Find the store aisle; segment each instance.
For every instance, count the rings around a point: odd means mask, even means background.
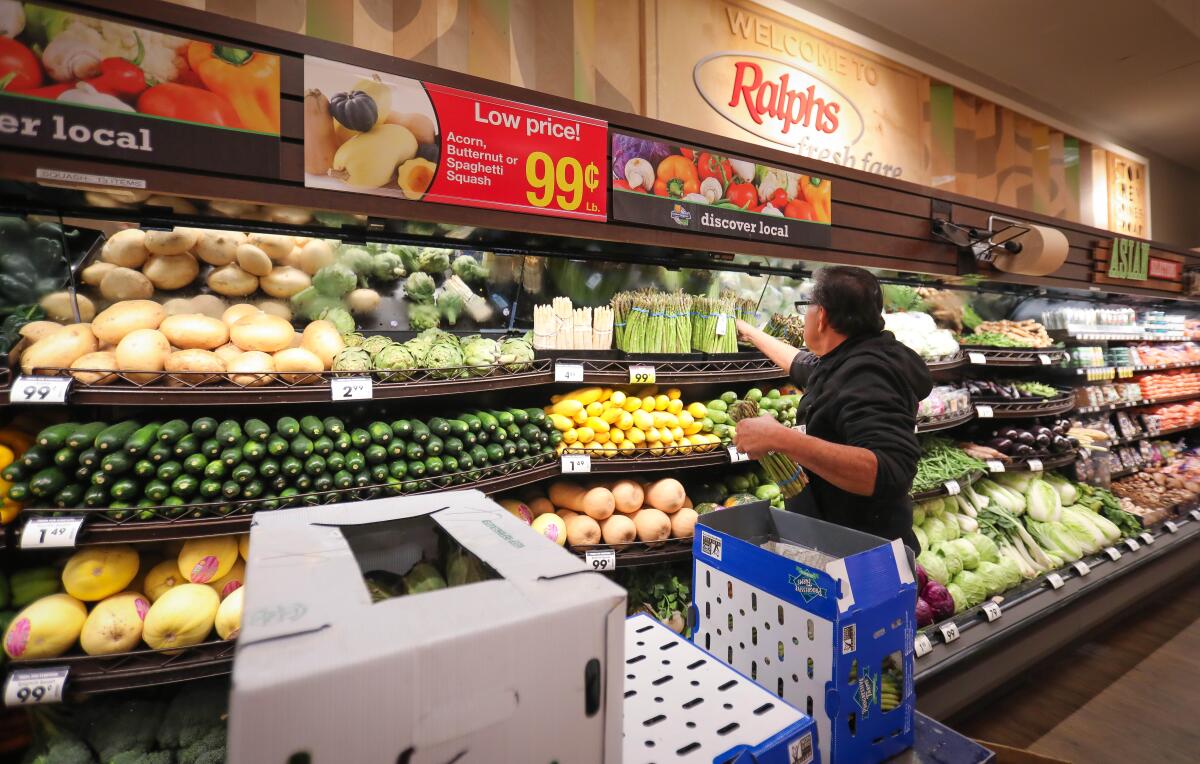
[[[953,726],[966,735],[1080,763],[1130,761],[1193,762],[1200,745],[1200,728],[1189,711],[1200,704],[1200,578],[1162,597],[1109,630],[1099,634],[1030,673],[1032,678]]]

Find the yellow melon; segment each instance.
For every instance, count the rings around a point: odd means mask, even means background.
[[[3,643],[5,652],[10,658],[29,660],[58,657],[67,651],[76,643],[87,617],[86,605],[69,595],[60,593],[46,596],[35,601],[19,612],[5,631]]]
[[[152,604],[167,591],[180,584],[187,581],[180,572],[177,560],[173,558],[158,563],[146,573],[143,585],[143,590]]]
[[[229,573],[238,557],[238,541],[235,535],[192,539],[185,542],[179,554],[178,561],[179,571],[187,581],[197,584],[205,584],[223,577]]]
[[[135,648],[141,640],[144,619],[152,603],[141,593],[129,591],[108,597],[95,605],[84,624],[80,637],[80,645],[88,655],[105,655],[127,652]]]
[[[237,558],[230,571],[225,576],[208,583],[222,600],[244,585],[245,577],[245,566],[241,559]]]
[[[147,645],[155,649],[181,648],[197,644],[205,639],[212,629],[220,600],[213,588],[202,584],[184,583],[170,589],[151,605],[144,622],[142,636]]]
[[[540,515],[532,521],[532,528],[554,542],[561,546],[565,545],[567,535],[566,526],[562,518],[555,514],[549,513]]]
[[[87,602],[98,601],[126,589],[136,576],[139,565],[138,554],[130,545],[89,547],[79,550],[68,561],[61,576],[66,592],[77,599]]]
[[[514,499],[502,499],[499,503],[510,513],[529,526],[534,518],[532,509],[524,502]]]
[[[239,554],[244,561],[248,562],[249,558],[249,550],[250,534],[243,534],[238,537],[238,542]]]
[[[235,639],[239,633],[244,601],[244,587],[235,590],[222,601],[218,609],[215,620],[215,627],[218,634],[222,639]]]

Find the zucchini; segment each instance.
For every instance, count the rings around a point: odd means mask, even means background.
[[[270,479],[267,484],[270,489],[276,493],[278,493],[290,487],[291,483],[289,479],[282,475],[277,476],[277,477]]]
[[[220,454],[223,449],[219,441],[214,437],[209,437],[201,443],[199,452],[210,460],[215,460],[219,458]]]
[[[519,437],[531,442],[543,442],[545,436],[544,432],[534,425],[530,424],[526,424],[520,428]]]
[[[462,440],[465,447],[468,447],[476,445],[478,441],[475,433],[470,431],[469,431],[462,436]]]
[[[410,460],[418,460],[423,458],[425,454],[424,448],[418,442],[409,442],[406,447],[406,457]]]
[[[53,503],[55,507],[62,509],[68,509],[77,507],[81,504],[85,490],[83,486],[75,483],[66,485],[54,496]]]
[[[500,425],[496,417],[489,413],[484,411],[474,411],[473,414],[478,417],[483,427],[483,430],[489,434],[496,432]]]
[[[314,452],[323,456],[327,456],[333,452],[334,448],[334,443],[328,436],[323,435],[314,440]]]
[[[469,452],[463,451],[455,457],[457,460],[459,467],[459,471],[466,472],[472,471],[474,467],[474,461]],[[450,457],[443,457],[448,463]]]
[[[388,457],[387,450],[381,445],[373,444],[368,446],[364,453],[365,458],[368,464],[373,465],[385,462]]]
[[[242,462],[242,450],[237,447],[232,447],[224,449],[220,456],[220,461],[230,467],[234,467]]]
[[[444,443],[440,437],[436,435],[431,435],[430,439],[425,445],[426,454],[433,456],[438,456],[444,451]]]
[[[218,426],[215,436],[220,443],[225,446],[239,445],[245,437],[238,422],[234,420],[224,420]]]
[[[528,414],[524,409],[514,408],[510,408],[506,410],[512,418],[513,422],[519,426],[523,426],[529,422]]]
[[[373,443],[381,445],[385,445],[390,442],[392,435],[391,427],[381,422],[373,422],[367,428]]]
[[[482,430],[474,434],[477,444],[484,445],[492,441],[492,437],[486,430]]]
[[[461,438],[463,436],[470,432],[470,428],[464,420],[460,419],[450,419],[447,420],[450,430],[450,434]]]
[[[476,467],[483,467],[487,465],[489,461],[489,454],[484,445],[476,445],[471,447],[470,451],[470,455]]]
[[[241,485],[233,480],[227,480],[221,486],[221,497],[228,499],[233,499],[239,497],[241,493]]]
[[[515,442],[509,440],[505,440],[501,443],[505,457],[505,460],[511,460],[516,458],[518,454],[518,449]]]
[[[390,424],[393,435],[398,438],[406,439],[412,435],[412,427],[409,420],[401,419],[397,419]]]
[[[289,445],[287,440],[276,434],[270,436],[267,442],[266,446],[268,454],[273,457],[277,456],[281,456],[287,453]]]
[[[185,435],[190,433],[190,428],[187,422],[181,419],[173,419],[162,425],[157,430],[156,437],[162,442],[169,444],[175,443]]]
[[[64,445],[74,449],[84,449],[92,447],[96,436],[105,429],[107,425],[102,422],[94,422],[86,424],[80,425],[71,433],[67,436]]]
[[[313,453],[314,449],[313,441],[304,435],[298,435],[290,442],[290,453],[294,456],[301,459],[305,459]]]
[[[78,453],[73,449],[68,446],[64,446],[56,451],[52,459],[53,465],[61,469],[68,470],[76,465],[78,458]]]
[[[183,471],[187,474],[199,476],[206,474],[206,469],[209,462],[204,455],[197,453],[189,456],[182,462]]]
[[[94,471],[92,467],[78,466],[73,473],[77,482],[88,484],[91,482],[91,478]],[[15,484],[17,484],[17,481],[9,481]]]
[[[170,445],[158,441],[154,443],[148,451],[147,456],[151,462],[158,464],[170,460],[173,456],[173,451]]]
[[[365,467],[365,457],[360,451],[352,450],[346,453],[346,468],[353,473],[361,472]]]
[[[161,502],[167,498],[170,494],[170,487],[167,483],[160,480],[150,480],[145,486],[143,491],[146,498],[156,502]]]
[[[281,462],[280,468],[283,475],[289,477],[295,477],[299,475],[303,472],[303,462],[295,456],[288,455]]]
[[[463,413],[459,418],[466,423],[472,432],[478,433],[483,430],[483,424],[481,419],[473,414],[469,413]]]
[[[159,465],[156,475],[157,479],[167,483],[171,483],[178,477],[183,474],[183,468],[181,462],[175,461],[169,461]]]
[[[444,474],[451,475],[457,475],[461,470],[459,461],[455,456],[449,455],[445,455],[441,457],[444,467]]]
[[[52,451],[56,451],[65,445],[67,437],[74,433],[76,429],[80,426],[78,423],[70,422],[50,426],[45,428],[37,435],[35,440],[36,444]]]
[[[215,498],[221,494],[222,482],[218,478],[206,478],[200,482],[199,493],[201,497],[208,499]]]
[[[495,417],[500,427],[507,427],[515,423],[515,419],[511,411],[501,410],[489,412],[493,417]]]
[[[489,443],[486,447],[486,452],[488,461],[493,464],[498,464],[504,461],[505,457],[505,450],[499,443]]]
[[[309,475],[314,477],[326,471],[326,461],[322,455],[314,454],[305,461],[304,468],[304,472]]]
[[[335,486],[333,476],[326,472],[314,477],[313,482],[313,489],[318,492],[324,492],[333,490]]]
[[[257,477],[257,470],[251,465],[246,463],[242,463],[233,468],[230,473],[230,478],[240,485],[244,485]]]
[[[416,460],[412,460],[407,463],[407,477],[413,479],[418,479],[423,477],[426,473],[426,466],[424,461]]]
[[[47,467],[34,474],[28,482],[29,492],[36,497],[49,499],[59,492],[67,483],[66,475],[63,471],[55,467]]]
[[[290,439],[300,434],[300,424],[295,418],[288,416],[284,416],[277,421],[276,428],[276,432],[283,437]]]
[[[544,411],[539,408],[529,408],[525,409],[530,423],[540,426],[546,422],[546,416]]]
[[[125,451],[135,457],[139,457],[147,453],[152,445],[157,442],[157,434],[160,427],[160,423],[154,422],[142,427],[135,431],[128,439],[125,444]]]
[[[244,435],[252,441],[263,442],[268,440],[272,432],[270,426],[260,419],[252,418],[247,420],[243,428]]]
[[[315,416],[311,415],[306,415],[300,419],[300,430],[308,437],[314,440],[324,434],[324,427],[322,421]]]
[[[423,444],[427,442],[432,433],[425,423],[415,419],[410,422],[412,429],[412,436],[413,441],[419,444]]]
[[[21,463],[19,459],[14,459],[14,461],[0,470],[0,480],[13,483],[22,481],[27,475],[27,471]],[[93,449],[88,449],[93,453],[95,453]]]
[[[336,417],[331,416],[325,418],[322,422],[325,435],[335,438],[346,431],[344,423]]]
[[[529,455],[531,448],[530,444],[523,439],[515,440],[516,454],[521,457]],[[512,441],[506,441],[507,443]]]
[[[364,449],[371,444],[372,440],[369,432],[361,428],[355,428],[350,432],[352,447],[359,449]]]
[[[29,499],[30,495],[29,487],[27,483],[15,483],[10,487],[7,495],[10,500],[14,502],[23,502]]]
[[[214,418],[205,416],[196,419],[191,426],[191,432],[203,440],[207,438],[214,437],[219,423]]]
[[[439,417],[433,417],[428,421],[427,425],[432,434],[441,437],[445,437],[451,433],[451,428],[449,423],[446,419]]]
[[[173,454],[176,458],[183,459],[199,451],[200,443],[199,439],[191,433],[188,433],[174,443],[173,450]]]
[[[262,461],[267,455],[266,445],[261,441],[255,440],[247,440],[241,449],[243,458],[247,461],[256,463]]]
[[[123,474],[132,468],[133,464],[133,459],[127,453],[121,452],[112,452],[103,457],[100,467],[103,472],[115,475]]]
[[[219,459],[208,462],[204,468],[203,474],[205,478],[216,480],[223,480],[228,472],[227,465]]]
[[[149,479],[155,477],[157,470],[157,466],[147,459],[140,459],[133,466],[133,474],[136,478],[143,479]]]
[[[309,492],[312,487],[312,478],[305,474],[299,474],[294,480],[294,484],[298,491],[305,493]]]
[[[122,478],[112,483],[109,494],[111,498],[121,502],[132,502],[136,500],[140,493],[140,484],[135,480],[131,478]]]
[[[394,439],[387,447],[388,455],[392,458],[405,458],[406,452],[407,444],[400,440]]]
[[[365,470],[354,473],[354,486],[361,488],[366,487],[371,485],[371,480],[370,473]]]
[[[123,448],[126,441],[140,426],[136,420],[126,420],[106,428],[97,435],[94,441],[94,446],[98,452],[105,453]]]
[[[510,424],[502,428],[506,434],[508,439],[514,440],[514,441],[520,437],[520,428],[515,424]]]
[[[272,458],[267,458],[258,463],[258,472],[262,477],[270,479],[280,475],[280,466],[279,462]]]
[[[453,436],[449,436],[444,441],[444,448],[443,450],[445,454],[457,455],[463,451],[464,445],[462,441],[457,437]]]
[[[171,483],[171,491],[172,495],[185,499],[190,499],[197,493],[200,481],[194,476],[185,474],[178,477]]]

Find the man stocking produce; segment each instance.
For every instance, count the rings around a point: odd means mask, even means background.
[[[789,374],[792,381],[804,391],[796,419],[804,425],[793,430],[764,415],[738,421],[734,441],[739,450],[758,460],[770,452],[784,455],[806,470],[812,482],[799,498],[799,510],[832,522],[889,539],[900,538],[915,549],[917,544],[912,532],[912,509],[908,497],[921,450],[914,432],[918,402],[929,394],[933,384],[924,361],[883,328],[881,289],[875,277],[861,268],[840,266],[819,270],[805,316],[804,343],[809,350],[800,350],[740,320],[737,331]]]

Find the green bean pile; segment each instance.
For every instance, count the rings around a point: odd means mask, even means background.
[[[942,438],[926,438],[923,443],[923,453],[918,462],[912,488],[914,494],[934,489],[948,481],[962,477],[973,470],[985,471],[984,462],[969,456],[950,441]]]

